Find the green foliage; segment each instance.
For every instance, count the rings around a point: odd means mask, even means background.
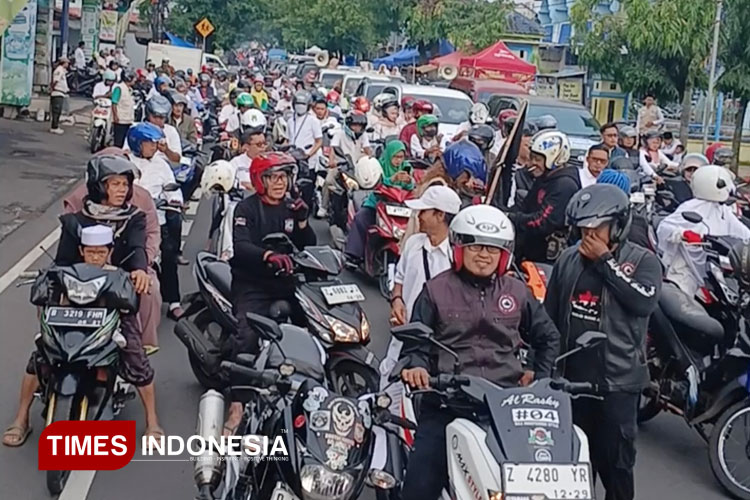
[[[641,94],[652,90],[658,97],[670,99],[682,98],[686,90],[693,86],[702,87],[706,84],[705,63],[710,51],[710,37],[713,18],[714,0],[622,0],[620,12],[600,14],[598,0],[578,0],[571,9],[571,16],[575,30],[574,44],[578,47],[579,60],[596,72],[611,76],[621,83],[626,90]],[[590,20],[591,25],[589,30],[587,24]]]
[[[725,0],[722,24],[719,56],[721,65],[726,69],[719,81],[719,89],[725,92],[731,92],[737,98],[750,99],[750,0]]]
[[[509,9],[506,3],[500,1],[474,0],[419,0],[409,9],[407,30],[411,40],[426,45],[432,44],[442,38],[450,39],[458,48],[469,51],[481,49],[497,41],[507,28],[507,14]]]

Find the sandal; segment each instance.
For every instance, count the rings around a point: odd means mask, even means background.
[[[33,430],[30,426],[24,427],[16,425],[10,425],[3,434],[2,439],[3,445],[10,447],[19,447],[23,445]]]

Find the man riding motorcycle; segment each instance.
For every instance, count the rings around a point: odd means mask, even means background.
[[[419,116],[416,123],[417,133],[411,137],[410,149],[411,153],[415,158],[424,159],[430,162],[434,162],[442,151],[441,147],[442,135],[438,133],[438,128],[439,122],[437,116],[430,114]]]
[[[485,104],[480,102],[473,105],[469,114],[469,119],[460,124],[456,133],[451,140],[452,142],[456,142],[466,137],[472,128],[487,124],[490,120],[489,115],[489,110]]]
[[[570,198],[580,188],[578,168],[564,166],[570,157],[570,145],[566,135],[556,130],[542,130],[531,139],[529,169],[535,179],[530,190],[525,198],[513,207],[513,211],[509,215],[517,231],[518,257],[536,262],[554,262],[565,248],[567,237],[565,229],[565,209]]]
[[[414,114],[414,120],[406,124],[402,129],[399,135],[399,140],[405,144],[407,148],[407,154],[411,156],[414,155],[410,148],[412,137],[417,134],[417,121],[421,116],[433,113],[433,105],[429,101],[420,99],[413,102],[411,106]]]
[[[236,105],[237,110],[234,114],[230,115],[226,123],[225,130],[229,133],[235,133],[242,128],[242,115],[249,110],[254,109],[256,103],[250,93],[242,92],[237,96]]]
[[[154,80],[154,84],[147,96],[147,101],[158,95],[166,96],[169,92],[173,85],[172,79],[165,75],[161,75]]]
[[[428,280],[414,305],[411,321],[424,323],[433,329],[435,339],[445,344],[457,353],[463,374],[480,376],[503,387],[526,386],[535,379],[549,377],[559,348],[559,333],[542,306],[532,295],[523,282],[506,274],[513,260],[514,232],[511,222],[499,209],[488,205],[474,205],[461,210],[450,223],[450,237],[453,248],[453,268]],[[445,428],[457,415],[439,405],[438,401],[428,396],[423,399],[413,451],[409,459],[402,494],[404,500],[432,500],[438,498],[448,476],[446,455]],[[416,346],[406,343],[403,350],[406,368],[401,373],[402,379],[412,387],[428,388],[430,375],[453,372],[454,358],[426,343]],[[523,338],[535,351],[533,371],[524,371],[518,356]]]

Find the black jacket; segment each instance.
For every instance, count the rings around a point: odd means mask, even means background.
[[[516,254],[520,258],[537,262],[554,262],[559,255],[562,245],[567,236],[565,229],[565,210],[570,199],[580,188],[578,169],[574,167],[563,167],[535,180],[528,194],[509,216],[515,226],[517,239]]]
[[[112,224],[108,224],[104,221],[92,219],[81,212],[59,216],[62,227],[55,263],[61,267],[83,262],[79,249],[80,243],[80,233],[82,228],[102,224],[111,225],[115,234],[113,251],[111,261],[113,266],[120,267],[127,271],[146,270],[148,266],[148,260],[146,252],[146,214],[136,208],[128,220]]]
[[[600,277],[602,284],[600,330],[609,337],[603,346],[603,362],[597,371],[599,379],[590,381],[597,384],[599,390],[604,392],[617,391],[638,392],[650,381],[646,363],[645,342],[649,316],[657,306],[662,283],[662,273],[658,258],[648,250],[626,241],[618,247],[614,255],[606,254],[592,264]],[[569,350],[571,339],[570,325],[571,299],[577,282],[584,269],[584,258],[580,255],[578,245],[567,248],[555,265],[548,283],[545,305],[550,317],[557,326],[561,334],[563,352]],[[577,361],[575,355],[566,361],[573,364]],[[573,332],[576,336],[584,332]]]
[[[298,249],[316,244],[316,236],[309,223],[304,229],[300,229],[293,212],[283,203],[279,205],[265,205],[256,193],[237,203],[234,213],[233,236],[233,256],[230,262],[232,270],[232,286],[234,290],[256,290],[259,296],[278,298],[285,298],[294,293],[295,286],[293,278],[276,276],[274,271],[263,260],[264,253],[270,249],[262,247],[262,238],[273,233],[286,233]]]
[[[559,349],[559,333],[542,306],[532,295],[524,283],[510,276],[479,279],[464,273],[448,270],[428,281],[416,301],[411,320],[423,323],[434,330],[435,338],[458,353],[461,373],[480,376],[502,386],[517,386],[523,371],[517,355],[523,339],[535,352],[533,368],[538,379],[549,376]],[[422,344],[417,346],[405,346],[404,352],[410,367],[422,367],[435,374],[452,372],[453,358],[431,345]]]

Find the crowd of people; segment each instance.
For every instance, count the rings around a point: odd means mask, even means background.
[[[726,202],[734,189],[734,177],[725,166],[713,164],[720,146],[702,154],[688,153],[672,133],[662,130],[663,116],[649,95],[634,127],[608,123],[601,127],[601,142],[589,148],[583,167],[570,166],[571,143],[550,116],[523,123],[509,197],[494,205],[482,204],[494,172],[495,157],[514,129],[515,111],[505,111],[492,120],[485,105],[477,104],[454,136],[444,138],[434,103],[382,93],[370,101],[361,96],[345,103],[339,83],[322,90],[309,75],[297,81],[272,68],[265,71],[175,71],[166,60],[135,71],[120,68],[122,54],[100,55],[106,69],[94,95],[112,98],[114,114],[114,147],[89,161],[86,187],[68,202],[58,262],[104,262],[127,269],[142,300],[140,312],[124,328],[133,342],[123,354],[124,376],[138,386],[146,409],[148,434],[161,434],[155,409],[152,370],[143,352],[155,344],[160,299],[168,304],[168,318],[179,319],[179,213],[155,209],[154,201],[164,197],[184,145],[195,141],[189,115],[217,100],[220,130],[239,139],[240,153],[231,159],[232,185],[247,192],[233,214],[232,303],[240,323],[230,356],[258,350],[258,336],[244,319],[247,311],[269,316],[271,303],[282,298],[293,304],[291,320],[302,325],[306,321],[295,298],[291,257],[263,248],[263,236],[286,232],[299,247],[316,244],[316,236],[308,222],[311,210],[295,186],[296,157],[272,149],[290,145],[314,166],[329,164],[317,217],[326,217],[340,153],[351,159],[355,178],[375,169],[381,184],[414,192],[407,204],[415,213],[414,229],[404,237],[390,301],[390,325],[419,321],[433,328],[436,338],[456,351],[463,373],[478,374],[504,387],[523,385],[552,375],[554,357],[576,347],[575,340],[588,330],[601,330],[607,335],[606,348],[568,361],[560,372],[570,380],[592,383],[599,398],[573,400],[573,420],[588,434],[593,468],[601,478],[609,500],[633,500],[636,423],[639,396],[649,379],[643,351],[648,321],[656,307],[664,278],[679,287],[690,301],[703,275],[680,240],[685,227],[700,234],[750,236],[750,230]],[[421,408],[414,450],[409,460],[402,498],[437,498],[447,474],[444,427],[456,416],[428,400]],[[382,367],[386,377],[399,358],[407,358],[402,380],[414,388],[426,388],[432,375],[451,370],[453,360],[425,346],[404,346],[393,340]],[[657,228],[657,243],[649,237],[649,221],[634,211],[630,198],[634,178],[672,191],[676,208]],[[355,268],[363,259],[367,230],[376,223],[377,194],[370,193],[353,219],[344,249],[347,261]],[[36,379],[30,371],[23,381],[20,412],[2,438],[9,447],[22,444],[30,432],[28,414]],[[543,306],[516,274],[514,263],[526,260],[553,265]],[[152,82],[143,123],[134,123],[132,88]],[[55,70],[52,89],[53,132],[65,79]],[[243,407],[235,402],[227,420],[227,432],[235,432]],[[269,113],[283,122],[284,135],[274,138],[266,124]],[[534,351],[533,362],[525,366],[517,355],[523,343]],[[701,213],[703,224],[692,224],[680,217],[685,210]],[[217,175],[224,162],[207,166],[205,176]],[[157,278],[150,264],[161,254],[161,275]],[[324,153],[324,133],[330,130],[330,150]]]

